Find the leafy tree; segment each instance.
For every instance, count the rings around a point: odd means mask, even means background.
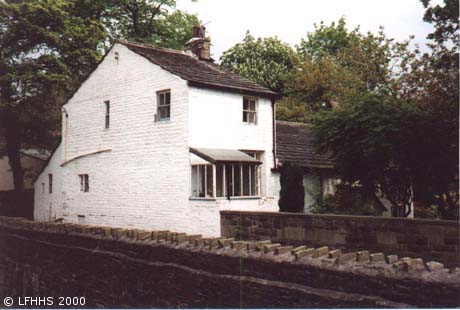
[[[255,39],[248,31],[242,43],[236,45],[225,52],[220,59],[222,66],[240,75],[258,83],[277,92],[283,92],[285,82],[288,80],[295,65],[296,61],[295,53],[289,45],[284,43],[275,37],[262,39],[262,38]]]
[[[351,47],[355,44],[358,43],[361,38],[358,27],[350,31],[347,29],[345,17],[341,17],[337,23],[333,21],[328,27],[322,20],[319,25],[314,23],[315,31],[311,33],[308,33],[305,39],[301,39],[301,43],[297,47],[297,52],[302,56],[308,56],[316,59],[331,56],[338,56],[343,50]]]
[[[429,163],[420,170],[416,180],[415,197],[427,209],[432,205],[441,218],[458,220],[459,206],[458,170],[459,132],[459,69],[459,7],[458,1],[445,0],[443,5],[430,6],[430,1],[422,1],[427,9],[423,20],[434,24],[435,31],[427,36],[432,42],[428,44],[431,49],[430,53],[426,53],[414,62],[411,72],[407,72],[403,77],[403,82],[411,95],[409,101],[421,107],[431,115],[430,121],[426,123],[430,134],[425,137],[426,146],[432,155]]]
[[[96,63],[100,57],[98,46],[104,36],[103,27],[99,22],[89,18],[90,8],[86,7],[83,1],[53,0],[41,0],[37,1],[4,1],[0,2],[0,69],[0,106],[2,113],[2,123],[6,128],[7,150],[13,174],[15,189],[19,191],[24,189],[23,172],[20,163],[19,148],[26,137],[29,142],[43,140],[52,128],[56,128],[59,112],[58,107],[65,95]],[[55,125],[48,128],[50,124]]]
[[[305,194],[303,184],[303,173],[301,168],[296,166],[289,163],[284,163],[281,168],[280,175],[280,184],[281,186],[279,203],[280,212],[289,212],[302,213],[304,209],[304,196]]]
[[[428,117],[426,112],[414,105],[400,103],[390,96],[376,95],[366,95],[354,104],[331,111],[327,111],[316,114],[313,118],[315,136],[318,138],[319,151],[331,151],[335,157],[338,176],[347,184],[358,184],[363,187],[364,191],[374,193],[379,191],[391,202],[394,209],[399,216],[408,216],[411,210],[413,182],[416,171],[429,161],[430,157],[426,155],[427,151],[419,142],[421,137],[428,133],[424,124]]]
[[[363,34],[359,32],[359,27],[352,30],[347,30],[345,18],[341,18],[337,23],[332,23],[328,26],[322,23],[311,33],[307,34],[307,38],[303,40],[297,48],[302,60],[300,65],[287,86],[286,93],[295,100],[306,105],[310,111],[316,111],[324,109],[330,109],[334,106],[352,104],[357,96],[370,92],[389,94],[399,99],[401,85],[397,83],[398,72],[408,72],[412,60],[418,52],[411,52],[408,48],[410,41],[400,42],[387,38],[382,27],[378,34],[367,33]]]
[[[424,16],[423,21],[434,24],[435,28],[434,32],[428,35],[428,38],[440,44],[444,44],[447,43],[457,45],[453,47],[458,49],[459,27],[459,2],[455,0],[443,0],[444,6],[438,5],[434,6],[430,6],[431,0],[420,0],[426,9]]]
[[[101,2],[101,19],[110,35],[116,38],[121,38],[138,42],[154,44],[160,46],[178,49],[182,49],[184,45],[192,36],[192,27],[201,24],[197,16],[182,11],[176,10],[176,0],[96,0]]]
[[[82,80],[96,65],[108,43],[115,37],[153,43],[166,47],[179,48],[192,36],[192,25],[199,23],[197,16],[178,11],[168,13],[175,8],[176,2],[172,0],[94,0],[33,0],[19,1],[8,0],[0,2],[0,112],[1,125],[5,127],[8,154],[13,173],[15,189],[21,191],[24,186],[19,150],[24,142],[47,146],[51,145],[58,131],[61,113],[59,107]]]

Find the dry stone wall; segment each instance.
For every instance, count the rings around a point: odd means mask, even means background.
[[[460,303],[460,270],[444,268],[441,263],[426,263],[416,259],[391,257],[379,253],[355,252],[348,253],[326,247],[313,248],[288,246],[269,241],[236,241],[232,238],[204,238],[200,236],[168,231],[130,230],[84,225],[32,222],[19,218],[0,218],[0,297],[9,296],[16,298],[23,296],[85,296],[87,307],[170,307],[226,308],[247,307],[256,308],[381,307],[458,307]]]
[[[221,232],[224,237],[248,240],[262,240],[266,239],[290,245],[327,246],[343,250],[354,251],[367,250],[399,255],[401,257],[413,257],[439,261],[448,266],[460,266],[460,222],[448,221],[352,216],[299,214],[290,213],[268,212],[221,211]]]

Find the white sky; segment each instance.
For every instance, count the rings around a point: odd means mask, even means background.
[[[301,38],[305,37],[307,32],[314,30],[314,23],[318,23],[323,20],[327,24],[345,16],[349,30],[359,25],[362,32],[372,31],[377,32],[380,25],[384,26],[386,35],[401,41],[406,39],[411,35],[415,35],[414,43],[419,43],[423,51],[426,36],[433,29],[430,24],[423,22],[424,7],[419,0],[281,0],[199,0],[194,3],[189,0],[178,0],[178,8],[189,12],[198,14],[199,18],[206,24],[208,34],[212,41],[212,54],[217,61],[222,53],[243,39],[247,29],[256,37],[278,36],[282,40],[293,46],[299,43]],[[443,0],[435,0],[434,3],[439,3]]]

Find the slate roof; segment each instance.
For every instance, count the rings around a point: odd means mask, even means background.
[[[330,169],[334,167],[334,162],[330,154],[320,154],[315,151],[312,132],[310,127],[308,124],[280,121],[276,121],[276,151],[277,157],[280,162],[290,162],[302,167],[311,168],[315,168]]]
[[[117,42],[122,44],[132,51],[144,57],[153,63],[159,66],[165,70],[188,81],[191,86],[222,89],[250,95],[256,95],[266,97],[277,97],[278,94],[258,84],[226,70],[219,66],[211,62],[199,60],[191,55],[181,51],[149,46],[137,43],[120,40]]]

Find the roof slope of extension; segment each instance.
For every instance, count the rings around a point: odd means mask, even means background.
[[[321,154],[315,151],[312,132],[310,127],[308,124],[280,121],[276,121],[276,149],[277,157],[280,162],[289,162],[297,165],[301,167],[310,168],[331,169],[335,166],[331,154]]]
[[[187,53],[175,50],[155,47],[123,40],[119,40],[118,43],[122,44],[135,53],[144,57],[153,63],[159,66],[165,70],[188,81],[191,86],[210,88],[222,89],[250,95],[255,95],[273,98],[278,96],[278,94],[265,87],[224,69],[218,65],[207,61],[202,61]]]

